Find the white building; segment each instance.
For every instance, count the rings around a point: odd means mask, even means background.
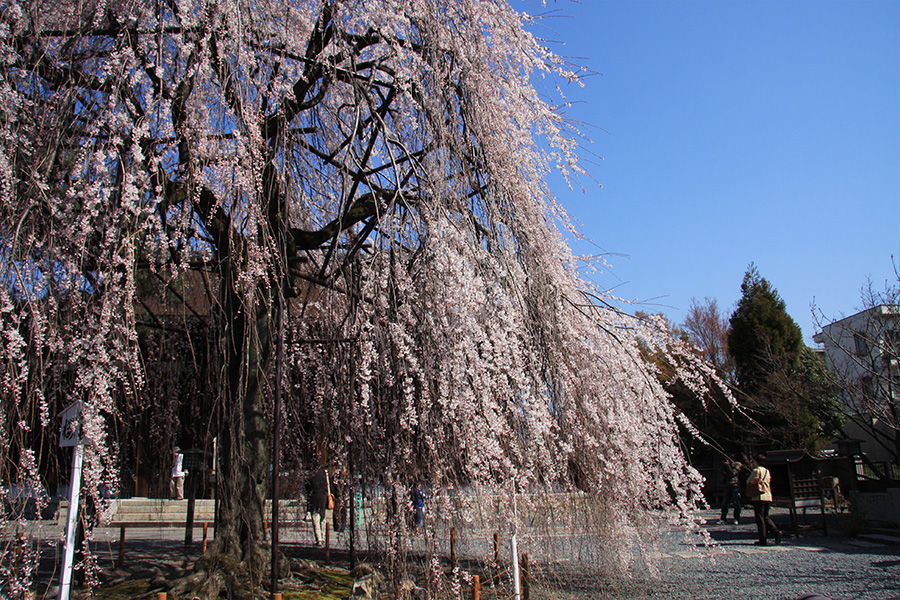
[[[862,311],[825,326],[812,339],[823,345],[827,368],[836,375],[843,389],[842,400],[852,420],[843,427],[848,437],[862,440],[862,450],[869,460],[877,463],[895,461],[900,452],[900,342],[900,305],[884,304]]]

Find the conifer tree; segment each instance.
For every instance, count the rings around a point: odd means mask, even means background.
[[[734,361],[737,381],[744,392],[752,394],[764,387],[771,374],[779,369],[794,367],[799,359],[802,342],[802,334],[798,324],[786,313],[786,305],[770,282],[760,275],[755,265],[751,264],[745,274],[741,287],[742,295],[729,323],[728,342],[729,351]]]
[[[829,441],[840,423],[839,411],[835,402],[836,390],[833,380],[825,370],[823,360],[803,343],[801,329],[787,313],[785,304],[771,283],[760,275],[752,263],[746,272],[742,285],[742,296],[730,320],[728,347],[734,362],[740,404],[746,409],[743,442],[769,448],[802,448],[815,452]]]

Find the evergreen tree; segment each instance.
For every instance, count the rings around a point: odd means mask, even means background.
[[[735,365],[736,378],[741,390],[749,394],[757,393],[767,382],[771,373],[784,367],[793,368],[798,362],[802,345],[801,329],[787,313],[785,304],[769,281],[761,277],[756,267],[751,263],[742,282],[742,296],[730,320],[730,329],[728,333],[728,346]]]
[[[779,448],[803,448],[813,452],[820,449],[840,424],[839,412],[836,402],[836,387],[826,371],[821,358],[803,344],[801,330],[785,310],[785,304],[773,286],[759,274],[755,266],[751,264],[742,282],[742,297],[730,320],[728,344],[734,364],[740,403],[752,420],[747,424],[745,443]]]

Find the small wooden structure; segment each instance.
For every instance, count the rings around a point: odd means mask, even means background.
[[[821,516],[823,533],[827,536],[827,522],[825,517],[826,493],[834,503],[836,510],[840,505],[842,497],[840,490],[840,477],[846,470],[847,457],[814,456],[803,450],[791,450],[771,451],[767,453],[767,467],[772,475],[772,491],[775,505],[790,508],[792,526],[796,532],[798,528],[797,512],[801,509],[805,515],[808,508],[817,508]]]

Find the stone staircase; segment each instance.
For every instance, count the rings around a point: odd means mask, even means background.
[[[178,500],[143,498],[111,500],[112,516],[108,526],[113,527],[127,526],[132,527],[166,527],[185,526],[189,500]],[[213,523],[215,516],[215,501],[211,499],[196,499],[194,503],[193,521],[196,527],[205,523]],[[301,506],[305,508],[305,503],[294,499],[285,499],[280,502],[281,516],[279,520],[283,523],[298,523],[304,515],[297,509]],[[63,524],[67,521],[68,501],[61,501],[59,507],[57,522]],[[271,500],[266,500],[266,516],[271,514]]]
[[[134,527],[160,527],[183,526],[187,521],[188,500],[177,500],[142,498],[111,500],[111,506],[112,516],[108,526],[115,527],[123,526]],[[214,500],[210,499],[196,499],[194,503],[193,522],[198,525],[204,522],[214,522],[215,509]],[[66,523],[68,509],[68,501],[60,502],[58,523]]]
[[[111,525],[116,526],[124,525],[133,526],[161,526],[184,525],[187,518],[189,500],[179,500],[136,498],[115,500]],[[213,499],[199,499],[194,501],[194,510],[193,519],[194,523],[213,522],[215,514],[215,504]]]

